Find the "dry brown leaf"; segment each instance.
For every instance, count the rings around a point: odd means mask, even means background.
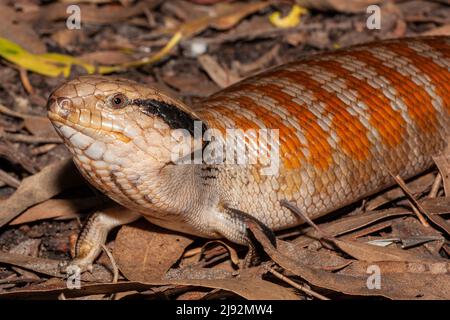
[[[0,251],[0,263],[8,264],[16,266],[42,274],[60,278],[65,278],[66,274],[60,272],[60,260],[56,260],[29,256],[10,253]],[[98,265],[95,265],[92,273],[87,272],[82,274],[81,279],[82,281],[97,282],[107,282],[112,280],[112,274],[102,266]]]
[[[93,208],[99,205],[104,201],[99,197],[92,197],[90,198],[68,199],[50,199],[34,206],[28,209],[15,219],[10,222],[9,225],[15,225],[27,223],[45,219],[67,217],[77,217],[79,213]]]
[[[59,138],[59,137],[49,119],[47,118],[35,116],[28,116],[24,118],[24,125],[27,130],[34,135],[37,136],[49,138]]]
[[[98,64],[111,65],[122,64],[131,61],[132,57],[128,54],[124,52],[115,50],[105,50],[101,51],[97,51],[89,53],[79,56],[80,60],[90,64]]]
[[[16,217],[26,209],[34,205],[49,199],[62,191],[84,183],[72,162],[71,158],[44,167],[41,171],[34,175],[23,179],[19,187],[8,199],[4,200],[0,203],[0,227],[4,225]]]
[[[240,77],[232,71],[228,69],[223,68],[213,57],[207,54],[198,57],[198,60],[201,66],[210,77],[220,88],[224,88],[229,86],[239,81]]]
[[[20,289],[15,291],[4,293],[0,293],[0,298],[35,298],[42,297],[49,298],[56,297],[63,293],[67,298],[81,296],[97,294],[109,294],[118,292],[133,291],[144,291],[156,286],[174,285],[202,287],[226,290],[234,293],[250,300],[297,300],[298,296],[294,294],[292,290],[261,279],[260,277],[261,271],[259,268],[251,268],[243,271],[239,277],[230,277],[223,279],[207,279],[210,269],[196,269],[194,273],[202,279],[179,279],[167,280],[155,279],[148,283],[136,282],[123,282],[115,283],[89,284],[82,285],[81,290],[68,289],[66,283],[59,282],[49,288],[44,286],[36,286],[31,290]]]
[[[293,244],[289,242],[277,239],[277,249],[283,254],[303,264],[312,268],[326,270],[331,271],[338,270],[343,268],[352,262],[352,260],[346,259],[335,254],[323,251],[318,251],[306,249],[300,247]]]
[[[386,261],[402,261],[415,262],[432,261],[437,262],[445,259],[436,258],[430,255],[421,255],[404,250],[392,247],[384,247],[348,240],[330,239],[333,243],[343,251],[353,257],[359,260],[371,262]]]
[[[135,281],[146,282],[150,279],[156,279],[162,277],[169,269],[182,255],[185,249],[192,241],[192,239],[184,235],[166,230],[150,224],[145,221],[138,221],[138,222],[122,227],[117,235],[113,253],[119,268],[124,275],[128,280]]]
[[[222,30],[230,29],[238,23],[244,18],[249,15],[265,8],[271,4],[268,2],[252,2],[248,3],[230,3],[220,4],[210,8],[209,12],[203,16],[184,23],[178,27],[173,29],[164,29],[154,32],[159,34],[181,32],[184,38],[189,38],[200,33],[210,27]]]
[[[170,284],[186,285],[206,287],[220,289],[232,292],[250,300],[298,300],[299,298],[292,290],[261,279],[260,276],[261,271],[257,268],[250,268],[242,271],[238,277],[227,278],[223,279],[193,279],[185,280],[179,279],[170,281]],[[208,273],[209,269],[205,269],[204,273]]]
[[[441,257],[439,252],[445,240],[441,233],[433,228],[423,226],[418,220],[413,217],[407,217],[403,218],[397,219],[392,223],[392,236],[399,238],[402,244],[402,248],[407,247],[409,252],[416,252],[419,254],[430,254],[430,253],[436,257]],[[437,215],[432,215],[437,217]]]
[[[263,9],[270,5],[270,2],[262,2],[240,3],[228,4],[226,3],[215,6],[217,10],[215,18],[210,21],[210,26],[220,30],[226,30],[231,28],[241,21],[245,17],[253,13]]]
[[[102,294],[109,294],[136,290],[137,291],[142,291],[150,289],[155,286],[151,284],[145,284],[134,282],[103,283],[83,284],[81,290],[72,289],[68,289],[66,280],[53,278],[44,283],[35,285],[30,288],[22,288],[8,292],[0,293],[0,297],[3,299],[26,299],[35,298],[56,299],[63,293],[66,298],[74,298],[84,296]]]

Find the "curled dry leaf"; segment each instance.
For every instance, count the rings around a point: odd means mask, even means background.
[[[218,244],[223,247],[227,250],[230,256],[230,258],[233,264],[238,266],[240,262],[240,260],[239,258],[236,250],[225,242],[220,240],[211,240],[213,241],[208,241],[202,248],[202,254],[207,247],[214,244]]]
[[[28,208],[46,200],[69,188],[82,184],[83,182],[74,165],[71,158],[44,167],[41,171],[34,175],[26,178],[22,181],[18,189],[7,199],[2,201],[0,207],[0,227],[4,225],[16,217]]]

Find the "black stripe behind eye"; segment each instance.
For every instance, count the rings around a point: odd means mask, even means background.
[[[138,106],[143,113],[149,115],[155,115],[159,117],[163,120],[168,124],[170,128],[174,129],[178,129],[180,128],[188,130],[194,136],[194,121],[199,120],[194,118],[189,114],[178,108],[174,105],[170,104],[160,101],[152,99],[136,99],[131,102],[135,105]],[[203,125],[203,132],[207,129],[203,123]]]

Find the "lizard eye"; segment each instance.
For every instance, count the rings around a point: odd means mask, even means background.
[[[112,95],[110,99],[110,103],[113,108],[116,109],[120,109],[125,107],[128,103],[128,99],[124,94],[120,93],[115,93],[117,94]]]

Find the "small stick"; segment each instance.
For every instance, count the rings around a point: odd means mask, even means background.
[[[20,68],[19,71],[20,78],[24,87],[28,94],[32,94],[34,93],[34,89],[30,82],[29,78],[28,77],[27,70],[23,68]]]
[[[321,300],[330,300],[330,299],[310,289],[295,282],[294,281],[278,272],[271,267],[266,267],[269,272],[279,279],[284,281],[295,288],[305,293]]]
[[[5,184],[10,186],[14,188],[18,188],[20,184],[20,181],[6,172],[4,170],[0,169],[0,181],[4,182]]]
[[[283,200],[280,200],[280,205],[285,207],[287,208],[296,214],[305,221],[305,222],[316,230],[322,238],[334,238],[323,231],[305,214],[297,207],[289,202],[285,199],[281,199]]]
[[[35,148],[31,150],[31,154],[35,156],[38,155],[43,154],[48,152],[57,146],[57,144],[46,144],[41,146],[35,147]]]
[[[0,137],[3,137],[4,139],[16,142],[31,143],[29,144],[40,143],[62,143],[62,142],[61,138],[57,137],[49,137],[33,136],[22,134],[13,134],[2,132],[1,134],[0,132]]]
[[[428,196],[428,198],[436,198],[437,195],[440,187],[441,186],[442,178],[441,174],[438,172],[432,185],[432,187]]]
[[[392,176],[399,186],[403,191],[407,197],[413,211],[416,215],[423,226],[427,227],[431,227],[430,226],[424,217],[423,214],[427,215],[426,212],[420,204],[415,198],[409,190],[402,178],[398,175],[395,175],[390,172],[389,172],[391,176]]]

